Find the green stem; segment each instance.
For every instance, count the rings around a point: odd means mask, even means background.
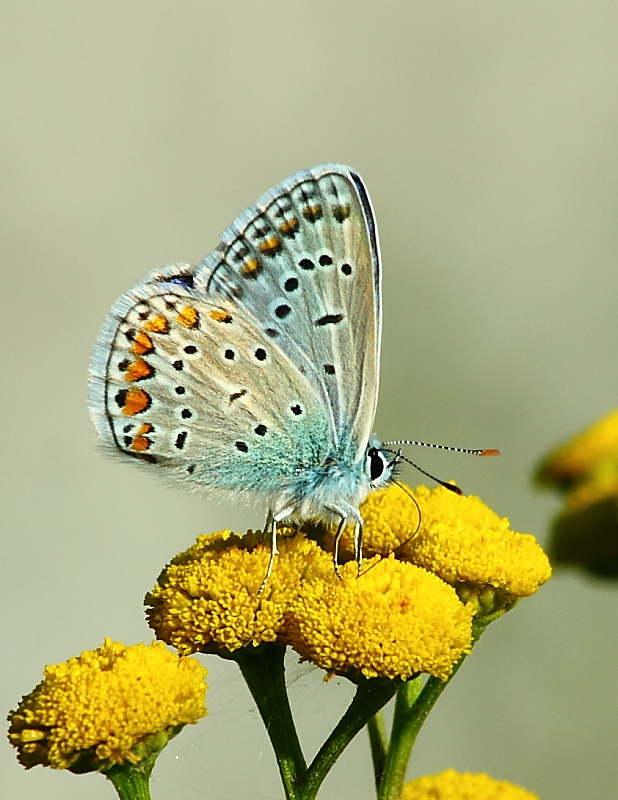
[[[149,788],[149,778],[159,752],[155,752],[135,765],[124,764],[112,767],[104,773],[114,786],[116,790],[120,800],[151,800]]]
[[[368,722],[367,725],[375,777],[376,790],[378,790],[384,770],[388,743],[382,711],[378,711]]]
[[[326,776],[343,751],[356,735],[394,695],[399,684],[395,680],[377,678],[375,679],[362,679],[357,685],[355,696],[339,722],[318,752],[307,772],[301,796],[302,800],[313,800]]]
[[[302,796],[300,788],[307,769],[292,716],[285,684],[284,659],[285,647],[275,644],[263,644],[256,648],[247,647],[234,652],[232,657],[237,663],[255,701],[265,726],[275,753],[285,791],[286,800],[301,800]]]
[[[461,666],[467,655],[463,654],[454,667],[446,682],[430,675],[421,690],[420,678],[401,685],[398,691],[391,735],[383,774],[378,791],[378,800],[399,800],[411,752],[419,732],[429,713],[444,690]],[[472,647],[475,643],[489,622],[486,620],[473,622]]]

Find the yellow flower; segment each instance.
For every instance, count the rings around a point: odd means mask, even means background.
[[[106,768],[126,762],[135,764],[155,749],[160,749],[186,724],[195,723],[207,713],[204,705],[207,671],[196,660],[169,653],[162,643],[128,646],[106,639],[101,647],[59,664],[46,666],[44,679],[31,693],[23,697],[17,709],[9,714],[9,739],[18,751],[18,759],[27,769],[38,764],[59,769],[71,769],[79,772]]]
[[[257,596],[270,558],[270,548],[253,532],[241,537],[227,531],[199,538],[193,547],[176,557],[159,578],[158,584],[147,597],[149,622],[158,637],[185,654],[198,651],[228,655],[239,648],[269,642],[292,645],[300,655],[331,673],[361,674],[367,677],[407,678],[421,671],[446,679],[458,658],[470,648],[472,611],[463,606],[452,587],[422,569],[390,559],[364,564],[364,574],[359,578],[355,562],[341,567],[342,580],[335,573],[331,555],[300,533],[280,537],[275,567],[261,595]]]
[[[416,673],[425,672],[445,680],[449,676],[456,661],[470,649],[472,611],[463,605],[452,588],[435,576],[415,566],[396,561],[393,557],[383,559],[377,558],[364,563],[362,576],[357,577],[357,564],[351,561],[341,568],[341,580],[336,576],[332,567],[322,569],[306,581],[293,606],[289,631],[290,642],[301,656],[331,673],[359,673],[368,678],[379,677],[408,679]]]
[[[412,498],[397,485],[372,494],[360,508],[365,521],[365,546],[375,558],[365,564],[359,577],[357,563],[348,561],[336,574],[330,555],[313,540],[289,528],[278,535],[279,551],[272,574],[260,595],[270,556],[270,544],[261,533],[240,536],[228,531],[199,537],[195,545],[172,560],[146,598],[149,622],[158,638],[178,649],[179,653],[210,652],[227,657],[239,648],[267,643],[290,644],[301,656],[331,673],[405,680],[421,672],[446,680],[459,658],[470,650],[473,613],[481,610],[485,618],[502,610],[521,596],[532,594],[550,575],[549,561],[532,536],[510,531],[508,520],[498,516],[475,497],[460,497],[443,488],[432,490],[420,486],[415,495],[423,521],[417,532],[419,512]],[[397,557],[389,553],[397,547]]]
[[[451,768],[437,775],[420,777],[406,784],[403,788],[401,795],[401,800],[539,800],[537,795],[507,781],[498,781],[493,779],[485,773],[476,774],[468,773],[459,773]]]
[[[551,568],[547,557],[532,535],[510,531],[508,518],[500,517],[475,496],[460,496],[442,487],[431,489],[420,485],[412,494],[419,507],[399,485],[393,484],[385,489],[372,493],[361,506],[361,513],[365,522],[364,545],[368,554],[379,553],[384,555],[395,550],[396,557],[421,567],[437,575],[453,586],[482,590],[486,587],[496,590],[504,601],[531,595],[551,576]]]
[[[614,472],[618,461],[618,409],[611,412],[570,440],[557,448],[544,459],[537,471],[537,481],[543,485],[566,489],[583,480],[587,480],[606,461],[614,462]]]
[[[550,551],[553,561],[557,564],[578,566],[597,576],[608,578],[618,578],[618,481],[614,475],[600,476],[578,485],[566,496],[566,508],[554,519],[551,530]]]
[[[299,534],[287,536],[284,528],[278,535],[278,553],[273,571],[261,595],[257,596],[266,573],[270,556],[270,546],[262,542],[262,537],[249,531],[245,536],[238,536],[229,531],[199,537],[195,545],[175,558],[159,577],[157,585],[146,597],[148,619],[158,638],[175,647],[180,653],[233,651],[244,646],[283,640],[286,616],[300,589],[302,577],[310,564],[322,561],[332,567],[332,560],[317,544]]]
[[[558,448],[545,459],[537,473],[537,480],[544,485],[566,490],[564,509],[555,519],[552,525],[549,553],[556,564],[573,564],[581,567],[593,574],[604,577],[618,577],[618,412],[614,410],[570,441]]]

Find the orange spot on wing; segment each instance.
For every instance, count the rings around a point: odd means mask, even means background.
[[[136,355],[144,355],[153,352],[154,348],[151,338],[141,331],[136,334],[133,344],[131,348],[131,352]]]
[[[128,366],[125,375],[125,380],[132,382],[148,378],[152,376],[154,372],[153,368],[142,358],[138,358]]]
[[[199,316],[198,311],[194,308],[186,305],[179,313],[176,319],[179,324],[187,328],[194,328],[198,326],[199,322]]]
[[[165,334],[169,332],[169,323],[165,316],[161,315],[157,315],[144,323],[144,329],[150,332]]]
[[[152,402],[150,397],[144,390],[132,388],[127,393],[122,411],[125,415],[131,416],[146,410]]]
[[[231,315],[224,311],[217,309],[209,311],[209,316],[214,320],[218,322],[229,323],[232,321]]]
[[[289,236],[293,234],[298,230],[299,226],[299,221],[296,217],[283,222],[279,227],[280,232],[285,236]]]
[[[242,276],[248,278],[252,278],[256,277],[260,270],[260,266],[259,261],[255,258],[250,258],[241,266],[240,272]]]
[[[319,205],[314,205],[312,206],[308,206],[302,209],[302,213],[305,218],[310,222],[314,222],[319,219],[323,216],[323,208]]]
[[[150,433],[154,430],[154,426],[152,424],[148,423],[143,423],[145,424],[142,424],[137,432],[137,435],[144,435]]]
[[[132,441],[130,446],[132,450],[140,452],[147,450],[151,444],[151,442],[148,438],[144,436],[138,435]]]
[[[278,253],[281,249],[281,240],[276,236],[271,236],[261,243],[259,245],[259,250],[266,255],[273,256]]]

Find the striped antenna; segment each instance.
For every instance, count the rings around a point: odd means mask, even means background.
[[[497,449],[473,449],[441,445],[409,440],[398,440],[394,441],[387,441],[382,444],[387,445],[414,445],[449,451],[481,456],[493,456],[500,455],[500,451]]]

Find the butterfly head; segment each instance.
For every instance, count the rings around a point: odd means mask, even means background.
[[[391,479],[395,471],[399,461],[399,456],[383,449],[379,441],[373,436],[368,445],[365,456],[365,473],[372,490],[388,483]]]

